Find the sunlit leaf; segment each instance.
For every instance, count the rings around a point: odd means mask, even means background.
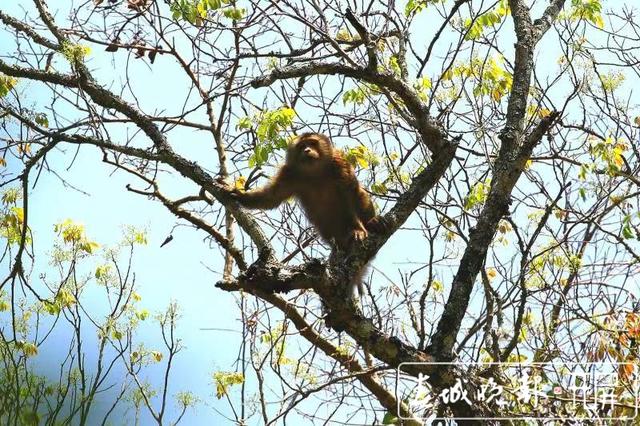
[[[228,394],[228,391],[231,386],[241,384],[244,382],[244,375],[239,372],[224,372],[220,371],[214,373],[213,377],[216,385],[216,397],[219,399]]]

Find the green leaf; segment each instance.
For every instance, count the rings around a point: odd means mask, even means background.
[[[386,195],[388,191],[388,187],[387,189],[385,182],[381,183],[374,183],[371,187],[371,191],[376,194],[381,195]]]
[[[15,205],[17,201],[20,196],[20,191],[16,188],[9,188],[7,189],[6,189],[2,196],[2,201],[5,206],[14,205]]]
[[[5,75],[0,73],[0,98],[4,97],[8,94],[10,90],[14,88],[18,81],[16,78],[8,76]]]
[[[354,88],[356,89],[351,89],[344,92],[343,97],[343,104],[346,105],[350,103],[353,103],[357,105],[361,105],[365,102],[367,95],[366,90],[359,88]]]
[[[268,161],[270,153],[272,152],[272,148],[268,145],[260,144],[255,147],[253,155],[249,159],[249,166],[252,167],[260,166],[264,165]]]
[[[579,194],[582,200],[585,201],[586,199],[586,192],[585,188],[579,188]]]
[[[623,238],[627,239],[631,239],[635,238],[635,235],[630,225],[628,224],[626,224],[622,229],[622,234]]]
[[[429,4],[441,3],[445,0],[408,0],[407,4],[406,4],[404,12],[407,17],[413,14],[416,14],[422,11]]]
[[[247,130],[252,128],[252,122],[250,118],[245,116],[245,117],[240,118],[237,123],[236,128],[240,130]]]
[[[37,113],[34,118],[35,122],[41,126],[47,128],[49,127],[49,123],[47,115],[44,113]]]
[[[224,372],[220,371],[214,373],[214,380],[216,384],[216,396],[219,400],[228,393],[228,388],[234,385],[242,384],[244,381],[244,375],[239,372]]]
[[[383,418],[382,423],[382,424],[387,425],[394,425],[399,423],[399,418],[393,414],[389,412],[387,412]]]
[[[237,21],[243,19],[246,14],[246,10],[245,8],[241,8],[231,7],[233,8],[228,8],[223,11],[223,15],[228,18]]]
[[[401,70],[398,58],[396,55],[392,55],[389,59],[389,64],[388,62],[389,67],[393,73],[397,76],[401,75]]]
[[[482,182],[477,182],[471,189],[468,194],[465,198],[465,209],[469,210],[475,207],[484,203],[489,193],[491,180],[490,178]]]
[[[484,30],[488,27],[494,26],[502,22],[502,19],[510,12],[505,0],[502,0],[497,7],[479,16],[474,20],[470,19],[465,19],[465,27],[469,29],[465,37],[466,40],[474,40],[478,38],[483,34]]]
[[[38,347],[34,344],[30,342],[27,342],[23,344],[22,348],[21,348],[25,356],[30,357],[34,356],[38,354]]]
[[[280,142],[280,133],[291,126],[296,115],[295,111],[289,107],[282,107],[276,110],[264,112],[260,117],[256,132],[259,140],[263,142]]]
[[[572,0],[572,9],[570,13],[569,18],[573,20],[585,20],[595,25],[600,28],[604,28],[604,22],[601,13],[602,7],[601,0]]]

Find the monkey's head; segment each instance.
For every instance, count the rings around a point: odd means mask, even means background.
[[[321,170],[332,156],[333,150],[330,139],[322,134],[314,133],[305,133],[296,137],[288,147],[286,164],[301,171],[312,172]]]

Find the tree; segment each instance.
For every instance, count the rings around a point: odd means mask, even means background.
[[[640,39],[633,6],[618,1],[603,12],[604,0],[498,1],[479,4],[466,0],[410,0],[403,6],[390,2],[332,2],[172,0],[95,1],[52,13],[42,0],[34,0],[35,11],[18,15],[0,12],[6,38],[14,36],[0,63],[0,103],[4,133],[3,162],[19,160],[23,167],[16,173],[4,172],[5,186],[16,182],[21,187],[22,208],[6,213],[2,223],[8,246],[17,246],[2,286],[9,296],[29,286],[29,213],[29,187],[41,172],[50,178],[58,166],[46,161],[52,151],[64,146],[98,150],[106,167],[130,174],[129,191],[163,204],[170,213],[199,230],[222,251],[222,279],[207,298],[221,291],[237,293],[244,341],[236,373],[217,376],[218,397],[227,396],[239,424],[249,416],[245,398],[231,399],[228,388],[253,376],[258,403],[253,421],[277,422],[294,412],[325,420],[308,401],[318,397],[332,407],[326,418],[367,422],[416,422],[426,412],[458,417],[543,415],[613,417],[631,413],[633,393],[623,389],[636,377],[639,302],[633,274],[638,271],[640,230],[639,199],[638,107],[632,97]],[[271,175],[292,135],[305,130],[326,132],[342,149],[377,202],[390,229],[370,237],[348,253],[339,253],[318,239],[294,204],[286,204],[277,212],[247,212],[226,196],[220,177],[243,189],[255,186]],[[540,362],[615,361],[621,382],[616,404],[574,411],[561,402],[568,394],[550,395],[539,407],[510,395],[511,404],[498,409],[468,392],[472,405],[459,400],[429,401],[424,413],[409,407],[409,394],[394,392],[396,368],[406,377],[426,378],[426,385],[436,394],[460,382],[465,392],[491,375],[510,386],[508,361]],[[345,283],[372,260],[374,268],[359,302],[348,296]],[[545,387],[559,383],[562,374],[538,373]],[[433,364],[452,361],[497,363],[467,367]],[[385,252],[385,245],[411,246],[415,253]],[[282,380],[279,390],[266,386],[265,376]],[[37,86],[38,100],[28,96]],[[144,87],[156,81],[154,92]]]

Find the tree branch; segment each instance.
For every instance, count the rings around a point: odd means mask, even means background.
[[[411,87],[391,74],[374,72],[368,69],[351,67],[338,63],[327,63],[315,62],[305,65],[288,67],[284,69],[277,69],[266,75],[250,82],[253,88],[266,87],[279,80],[316,75],[341,75],[384,87],[393,92],[401,99],[415,120],[412,124],[420,135],[424,144],[435,154],[442,149],[441,143],[446,139],[446,134],[436,122],[430,117],[427,107]]]
[[[50,49],[58,51],[60,50],[60,45],[44,37],[39,34],[31,27],[25,23],[14,18],[0,11],[0,20],[6,25],[13,28],[17,31],[25,34],[35,42]]]
[[[511,193],[524,169],[534,147],[542,138],[559,116],[559,112],[553,112],[536,126],[527,137],[519,152],[513,154],[508,162],[503,160],[497,164],[489,194],[475,226],[469,232],[469,242],[461,260],[460,265],[451,285],[451,290],[431,343],[427,350],[439,360],[447,360],[452,358],[453,350],[460,327],[469,305],[470,297],[477,275],[485,259],[488,247],[492,240],[500,220],[509,213],[509,207],[511,200]]]
[[[375,72],[378,66],[378,62],[376,54],[376,47],[372,40],[368,31],[359,21],[352,11],[349,7],[347,7],[345,13],[346,18],[356,30],[363,42],[365,46],[367,52],[368,58],[368,62],[367,69]]]

